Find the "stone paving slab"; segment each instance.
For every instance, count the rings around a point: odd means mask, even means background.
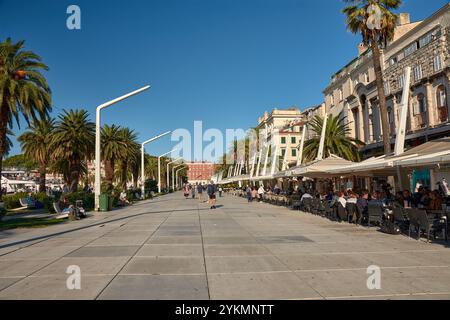
[[[312,215],[266,204],[248,204],[245,199],[228,196],[219,199],[219,208],[211,211],[207,204],[185,198],[177,193],[107,213],[96,213],[87,219],[39,229],[22,229],[0,232],[0,299],[262,299],[450,299],[450,253],[449,244],[418,241],[402,235],[394,236],[381,233],[377,229],[334,222]],[[80,266],[82,290],[67,290],[67,266]],[[381,290],[367,289],[367,269],[371,264],[381,267]]]

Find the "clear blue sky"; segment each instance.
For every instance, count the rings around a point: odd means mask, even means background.
[[[93,118],[96,105],[147,84],[152,85],[152,90],[104,111],[103,122],[131,127],[139,133],[142,140],[164,131],[179,128],[193,129],[193,120],[204,120],[204,128],[246,128],[256,125],[258,116],[267,110],[295,105],[302,108],[321,103],[323,99],[322,91],[329,81],[330,76],[355,56],[360,38],[346,31],[344,17],[340,12],[345,3],[338,0],[303,1],[299,0],[117,0],[23,0],[0,0],[0,38],[26,39],[26,48],[40,54],[51,69],[46,75],[53,91],[54,115],[64,108],[86,108]],[[401,12],[410,12],[413,21],[426,18],[449,1],[405,0]],[[66,9],[71,4],[80,5],[82,13],[82,31],[71,31],[66,28]],[[171,140],[167,138],[150,146],[147,151],[155,155],[169,150]],[[15,146],[11,154],[20,153],[20,146],[13,138]],[[20,131],[15,127],[14,132],[18,135]]]

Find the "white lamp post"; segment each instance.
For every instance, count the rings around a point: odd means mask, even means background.
[[[141,183],[142,197],[144,200],[145,196],[145,161],[144,157],[145,149],[145,145],[161,138],[171,133],[171,131],[169,131],[162,134],[152,138],[142,143],[141,148]]]
[[[112,100],[100,105],[96,109],[96,127],[95,150],[95,183],[94,187],[95,195],[95,210],[99,210],[99,198],[101,190],[101,154],[100,150],[101,138],[101,110],[106,108],[130,97],[138,94],[149,89],[151,86],[146,86],[142,88]]]
[[[176,176],[175,174],[176,178],[175,180],[179,186],[181,185],[181,181],[178,180],[178,174],[181,170],[185,169],[185,165],[184,164],[181,166],[184,166],[176,171]]]
[[[178,150],[179,149],[174,149],[170,151],[159,156],[158,159],[158,192],[161,193],[161,158]]]
[[[185,164],[182,163],[182,164],[175,166],[172,168],[172,186],[174,193],[175,191],[175,169],[185,165]]]
[[[170,182],[169,180],[170,170],[169,168],[170,164],[175,163],[183,159],[181,157],[177,159],[168,163],[167,166],[167,172],[166,170],[167,178],[167,188],[170,189]]]

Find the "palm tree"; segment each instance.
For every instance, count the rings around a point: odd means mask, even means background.
[[[53,159],[59,163],[61,169],[65,169],[65,178],[67,183],[70,187],[70,192],[76,192],[79,184],[80,177],[85,169],[86,164],[85,162],[92,159],[95,147],[95,124],[88,120],[88,112],[85,110],[71,110],[66,110],[60,115],[51,140],[51,147],[53,150]]]
[[[108,191],[111,191],[113,187],[114,176],[114,172],[116,161],[120,160],[121,158],[126,152],[125,144],[121,136],[121,127],[114,125],[110,126],[108,125],[104,125],[101,130],[101,156],[104,162],[105,170],[105,177]]]
[[[50,162],[51,153],[50,144],[55,126],[55,120],[50,118],[35,122],[35,123],[29,126],[28,131],[19,136],[18,140],[21,144],[21,147],[25,154],[27,156],[34,159],[38,163],[40,175],[40,182],[39,191],[44,192],[46,188],[46,176],[47,168]]]
[[[122,128],[119,132],[120,139],[123,141],[124,147],[124,153],[121,154],[119,159],[120,165],[120,174],[121,178],[122,188],[124,191],[126,188],[126,184],[128,180],[128,172],[132,173],[133,169],[133,165],[139,161],[140,147],[137,141],[137,137],[136,133],[128,128]]]
[[[364,143],[349,136],[350,130],[349,123],[345,123],[345,117],[328,115],[327,125],[325,133],[325,143],[323,153],[324,157],[328,157],[332,154],[351,161],[360,161],[360,156],[358,147],[364,145]],[[317,156],[319,148],[324,119],[317,114],[309,124],[315,134],[314,137],[305,142],[304,151],[304,158],[306,162],[314,160]]]
[[[30,119],[45,118],[51,110],[51,92],[47,82],[41,72],[43,70],[48,70],[48,66],[41,62],[41,58],[36,54],[30,51],[24,51],[24,41],[20,41],[14,44],[10,38],[3,42],[0,42],[0,176],[2,169],[2,161],[5,154],[8,149],[7,130],[12,128],[14,120],[20,128],[20,116],[22,116],[28,124]]]
[[[386,47],[387,43],[393,39],[398,16],[391,11],[400,7],[403,2],[400,0],[344,0],[349,6],[342,10],[346,17],[347,28],[352,32],[361,34],[364,44],[371,48],[372,53],[372,57],[375,73],[381,116],[384,150],[385,154],[389,154],[391,150],[390,137],[390,128],[388,120],[388,115],[383,80],[383,75],[380,58],[380,50]],[[373,17],[373,6],[378,7],[381,12],[380,29],[375,29],[368,23],[369,19]]]

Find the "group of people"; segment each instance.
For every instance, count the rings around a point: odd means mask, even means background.
[[[199,183],[194,185],[188,184],[183,185],[183,192],[186,199],[190,197],[193,199],[197,198],[199,202],[205,202],[203,195],[205,191],[208,197],[207,202],[211,205],[210,209],[216,209],[216,202],[217,200],[216,193],[219,193],[219,197],[222,197],[223,193],[222,187],[217,187],[212,180],[208,185],[203,185]]]

